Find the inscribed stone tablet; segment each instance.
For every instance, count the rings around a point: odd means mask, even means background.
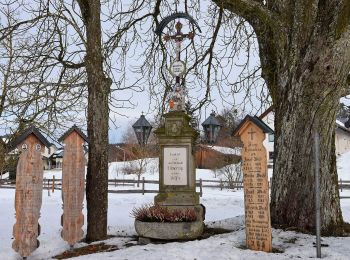
[[[165,147],[163,151],[164,164],[163,168],[164,176],[164,185],[187,185],[187,170],[188,166],[187,153],[187,147]]]

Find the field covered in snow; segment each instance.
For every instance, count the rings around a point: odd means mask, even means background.
[[[162,244],[136,245],[134,229],[133,225],[134,221],[130,214],[133,208],[144,204],[153,202],[154,194],[109,194],[108,225],[108,233],[114,237],[104,242],[108,244],[118,245],[119,250],[83,256],[74,259],[199,259],[282,259],[293,258],[306,259],[315,257],[314,236],[287,231],[273,229],[273,248],[278,252],[274,253],[255,252],[244,248],[245,240],[243,190],[233,191],[208,188],[204,188],[201,203],[206,206],[206,221],[207,226],[226,228],[233,232],[213,236],[209,238],[181,243],[177,242]],[[62,212],[61,190],[57,190],[49,196],[46,189],[43,194],[43,203],[39,222],[41,226],[41,235],[39,236],[40,246],[28,259],[49,259],[56,255],[61,253],[70,247],[60,238],[60,219]],[[15,190],[5,189],[0,189],[1,212],[0,217],[0,259],[9,260],[21,258],[11,248],[12,240],[12,228],[15,222],[14,200]],[[350,237],[328,237],[323,239],[322,256],[326,259],[349,259],[350,249]],[[339,179],[350,180],[350,152],[338,158]],[[126,178],[131,176],[123,176],[121,172],[124,162],[110,164],[109,178]],[[157,168],[157,160],[151,159],[147,168],[146,179],[158,179]],[[350,199],[341,199],[341,205],[345,221],[350,222]],[[197,179],[219,179],[220,175],[215,177],[213,172],[208,170],[197,170]],[[45,172],[45,178],[50,178],[54,174],[57,179],[61,177],[59,171]],[[341,192],[341,196],[350,196],[350,190]],[[80,247],[86,245],[83,241],[74,247]],[[86,217],[86,208],[83,213]],[[86,224],[83,229],[86,231]]]

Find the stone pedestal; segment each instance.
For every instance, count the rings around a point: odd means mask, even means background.
[[[203,208],[199,203],[199,196],[196,192],[196,183],[194,149],[194,143],[199,133],[190,126],[190,117],[183,112],[177,111],[164,114],[165,122],[164,126],[158,128],[155,132],[158,138],[160,147],[159,176],[159,193],[155,198],[155,204],[168,207],[170,209],[194,208],[198,215],[198,220],[204,220],[204,212]]]

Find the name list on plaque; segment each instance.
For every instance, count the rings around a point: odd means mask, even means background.
[[[244,146],[242,155],[243,161],[244,185],[245,214],[246,230],[246,240],[248,248],[255,250],[270,252],[272,249],[272,242],[269,203],[269,193],[267,171],[267,163],[266,150],[262,143],[265,138],[265,134],[258,127],[247,127],[246,132],[241,135]]]
[[[164,164],[163,168],[164,174],[164,185],[187,185],[187,170],[188,166],[187,151],[187,147],[165,147],[163,151]]]

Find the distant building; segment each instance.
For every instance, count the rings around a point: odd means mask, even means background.
[[[196,163],[196,167],[202,169],[216,169],[221,168],[229,164],[238,164],[241,160],[241,151],[242,145],[238,147],[233,148],[218,146],[212,146],[200,144],[195,146],[195,152],[194,154]]]
[[[274,154],[274,133],[268,133],[270,134],[266,134],[266,137],[263,143],[267,151],[267,155],[268,163],[269,165],[273,164]],[[267,110],[258,117],[261,120],[273,130],[274,130],[274,115],[273,108],[271,105]]]
[[[44,168],[45,170],[53,168],[52,167],[52,163],[51,158],[52,154],[54,154],[58,149],[55,144],[51,143],[50,147],[48,149],[46,146],[42,153],[43,162],[44,164]]]
[[[60,169],[62,168],[63,156],[64,152],[63,148],[59,148],[61,149],[58,149],[50,155],[49,159],[50,163],[50,168],[48,169]]]
[[[335,137],[336,155],[340,155],[349,151],[350,151],[350,128],[345,127],[345,123],[350,119],[346,118],[341,118],[336,120],[335,125],[336,123]],[[268,155],[269,163],[273,163],[274,153],[274,134],[268,134],[264,142],[264,146],[266,147]],[[271,106],[263,113],[258,117],[262,120],[272,129],[274,130],[274,115],[273,106]]]
[[[343,119],[337,119],[336,122],[336,133],[335,137],[336,153],[339,155],[347,152],[350,151],[350,128],[347,128],[344,123],[345,123],[347,119],[341,120]]]

